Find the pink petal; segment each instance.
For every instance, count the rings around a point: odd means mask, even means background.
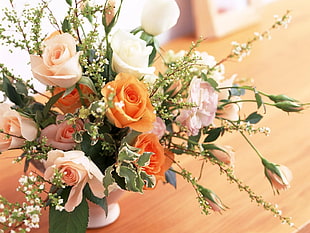
[[[65,205],[65,210],[68,212],[72,212],[75,208],[76,207],[81,203],[83,194],[83,189],[87,182],[86,178],[85,180],[84,178],[81,182],[74,186],[73,186],[71,190],[67,201]]]

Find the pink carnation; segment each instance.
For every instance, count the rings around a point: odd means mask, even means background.
[[[188,128],[188,134],[193,136],[197,135],[201,128],[209,125],[213,122],[217,108],[218,99],[218,95],[213,88],[209,83],[199,78],[194,77],[191,82],[189,89],[189,95],[186,102],[190,103],[195,104],[195,107],[188,109],[182,109],[179,115],[176,120]]]
[[[157,117],[156,116],[156,120],[153,124],[153,129],[148,133],[152,133],[158,136],[159,140],[164,135],[166,131],[166,127],[165,123],[161,118]]]

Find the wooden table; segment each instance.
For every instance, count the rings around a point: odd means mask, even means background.
[[[296,230],[282,224],[268,212],[250,202],[245,193],[239,192],[235,184],[227,184],[225,176],[220,176],[217,167],[207,167],[203,175],[203,184],[215,191],[230,208],[221,215],[216,213],[209,216],[202,215],[191,187],[179,177],[177,190],[168,185],[159,185],[154,191],[147,191],[144,195],[127,193],[120,199],[121,215],[115,223],[102,229],[88,230],[89,233],[124,233],[139,233],[143,232],[154,233],[259,233],[289,233]],[[230,41],[237,41],[242,42],[252,37],[253,32],[265,30],[273,21],[273,14],[282,14],[287,9],[292,10],[293,20],[288,29],[273,32],[273,40],[258,42],[251,55],[241,63],[226,63],[226,72],[228,77],[234,73],[238,73],[240,77],[254,78],[258,89],[264,90],[268,93],[284,93],[305,102],[310,100],[310,12],[310,2],[303,0],[288,1],[281,0],[263,9],[263,17],[261,22],[247,29],[221,39],[203,42],[199,49],[220,58],[226,55],[230,49]],[[278,204],[284,215],[293,217],[293,221],[298,227],[310,219],[310,184],[309,180],[310,172],[310,144],[309,139],[310,126],[309,121],[310,113],[309,109],[302,114],[285,114],[284,112],[268,109],[269,116],[260,123],[271,128],[272,132],[268,138],[258,135],[253,141],[270,161],[287,165],[292,170],[294,177],[289,190],[283,192],[279,195],[274,195],[268,182],[263,174],[263,169],[258,158],[240,136],[227,135],[222,140],[222,144],[232,145],[236,151],[236,175],[251,186],[256,193],[262,194],[265,200]],[[22,172],[22,166],[14,165],[10,163],[12,155],[1,155],[0,164],[1,180],[0,193],[12,200],[22,200],[16,193],[17,178]],[[187,49],[194,38],[189,37],[175,40],[163,47],[166,49]],[[181,162],[196,174],[200,164],[183,157]],[[47,213],[44,213],[40,229],[32,232],[48,232]]]

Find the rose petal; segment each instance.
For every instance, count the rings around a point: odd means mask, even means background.
[[[83,189],[87,182],[86,178],[85,180],[84,178],[81,182],[76,185],[72,187],[67,201],[64,207],[67,212],[72,212],[75,208],[76,207],[81,203],[83,195]]]
[[[91,190],[94,195],[99,198],[103,198],[104,196],[104,191],[105,189],[102,182],[104,177],[99,168],[91,161],[90,162],[90,171],[93,176],[88,182]]]
[[[43,59],[39,56],[35,55],[30,55],[31,67],[33,75],[37,80],[46,85],[53,85],[53,83],[47,78],[52,75],[53,75],[51,71],[49,71],[47,66],[43,63]]]
[[[37,127],[36,123],[32,120],[24,117],[21,117],[20,121],[21,129],[21,134],[23,137],[29,141],[32,141],[36,139],[37,135]]]

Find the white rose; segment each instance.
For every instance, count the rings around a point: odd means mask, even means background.
[[[152,51],[152,47],[146,45],[146,42],[135,36],[129,32],[122,30],[118,30],[113,36],[111,42],[111,46],[113,51],[112,64],[113,70],[119,73],[123,72],[124,73],[128,73],[133,75],[137,77],[141,77],[142,75],[149,74],[153,74],[156,68],[152,67],[148,67],[149,60],[149,56]]]
[[[144,30],[148,33],[155,36],[160,34],[168,30],[174,26],[177,22],[180,14],[179,8],[177,4],[174,0],[147,0],[143,8],[141,20],[141,25]]]

